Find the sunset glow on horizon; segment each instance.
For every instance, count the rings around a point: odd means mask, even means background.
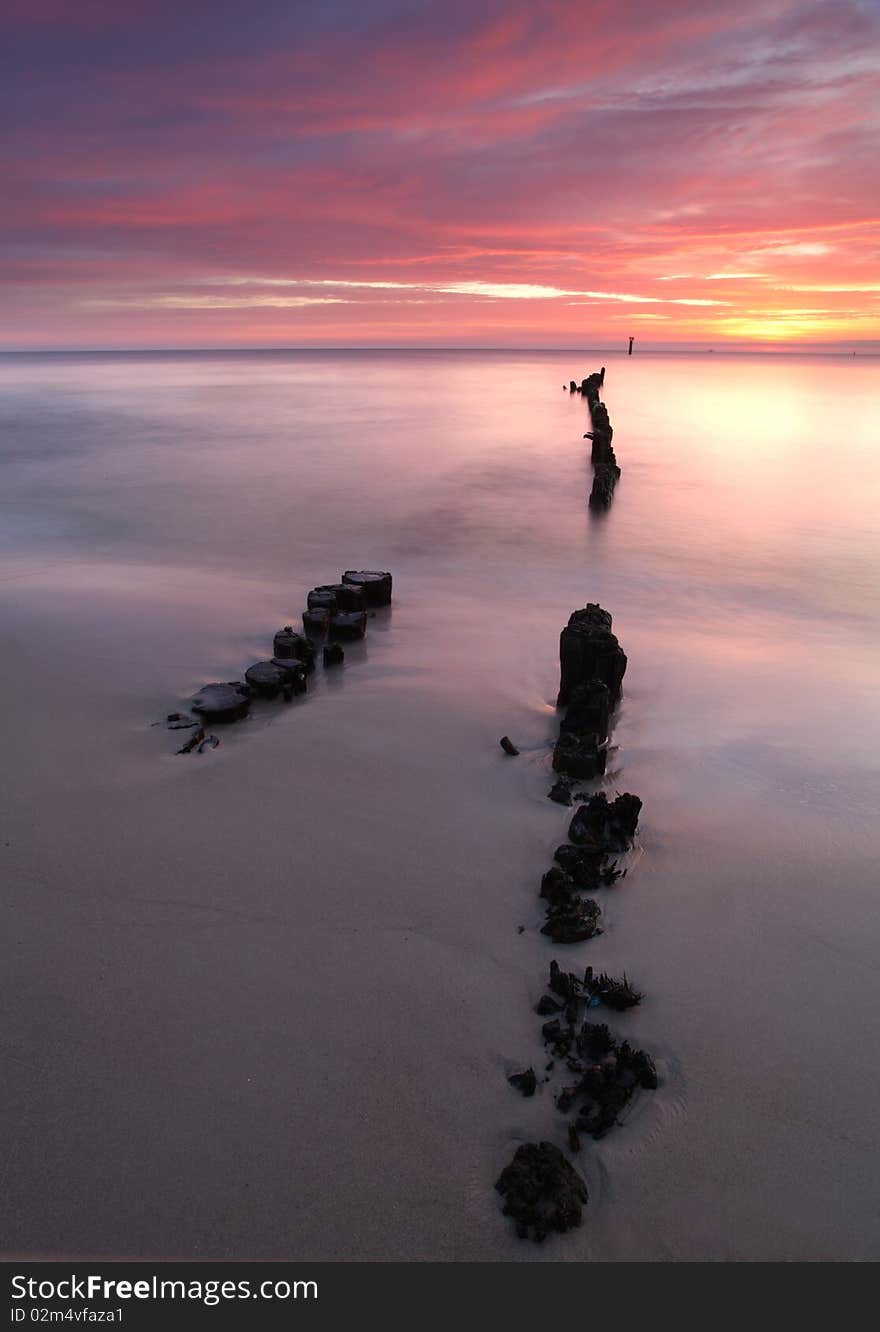
[[[880,5],[874,0],[657,0],[653,3],[553,0],[501,3],[326,0],[322,3],[135,0],[5,0],[3,26],[2,349],[260,346],[623,346],[632,334],[640,346],[840,346],[880,351],[880,72]]]

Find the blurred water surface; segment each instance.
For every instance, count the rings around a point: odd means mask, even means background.
[[[123,823],[145,789],[173,826],[177,783],[195,827],[214,828],[207,790],[234,789],[239,762],[257,765],[258,727],[197,767],[162,766],[151,722],[208,679],[229,679],[267,649],[274,628],[299,616],[306,590],[352,566],[393,569],[396,603],[337,696],[349,706],[288,714],[278,724],[335,754],[334,716],[376,765],[373,819],[384,819],[381,781],[413,806],[398,835],[416,839],[421,807],[448,849],[435,851],[436,887],[420,897],[410,877],[384,913],[371,884],[392,893],[395,863],[369,866],[388,838],[358,851],[365,877],[344,907],[387,944],[402,915],[459,961],[440,969],[454,995],[463,994],[497,936],[533,907],[536,880],[564,826],[544,797],[556,683],[558,632],[571,610],[591,599],[608,607],[630,660],[609,785],[626,785],[644,798],[643,858],[609,908],[602,963],[634,969],[651,997],[630,1028],[667,1059],[655,1126],[601,1146],[617,1194],[602,1224],[548,1257],[878,1256],[869,1131],[880,1088],[868,1050],[876,1048],[878,905],[878,612],[880,608],[880,362],[850,357],[431,352],[0,356],[0,605],[18,689],[31,676],[45,687],[12,718],[20,739],[10,807],[16,919],[34,918],[15,993],[25,1042],[53,985],[62,1011],[83,981],[61,935],[50,975],[49,923],[66,861],[52,840],[63,826],[106,858],[105,798]],[[231,822],[202,839],[184,873],[146,820],[136,861],[140,897],[122,872],[103,890],[129,922],[155,881],[206,900],[221,881],[199,871],[206,855],[233,864],[249,853]],[[587,406],[566,387],[601,365],[622,477],[609,513],[591,516]],[[437,1251],[448,1257],[510,1256],[502,1231],[485,1218],[482,1178],[502,1148],[482,1146],[469,1223]],[[61,1110],[34,1134],[11,1121],[24,1136],[12,1177],[13,1215],[37,1207],[29,1181],[44,1151],[64,1175],[64,1139],[51,1143]],[[487,859],[478,891],[466,885],[454,845],[485,816]],[[248,987],[288,973],[283,930],[267,927],[258,969],[242,970]],[[240,1196],[241,1256],[282,1253]],[[366,1224],[350,1253],[409,1256],[405,1206],[397,1235],[371,1238]],[[513,992],[538,983],[539,957],[511,952],[504,962]],[[83,912],[82,965],[101,935],[74,885],[63,909]],[[459,1072],[462,1101],[494,1093],[479,1061]],[[230,993],[217,1020],[244,1051],[250,1038]],[[334,1220],[315,1221],[300,1256],[328,1255]],[[164,1216],[158,1205],[154,1231],[131,1229],[125,1252],[155,1252]],[[88,1252],[106,1252],[117,1204],[96,1214]],[[509,1004],[515,1058],[532,1020],[525,997]],[[17,1232],[27,1251],[55,1225],[40,1208]],[[521,766],[491,767],[503,731],[524,747]],[[185,1003],[222,1003],[180,963]],[[318,866],[291,805],[289,855]],[[154,984],[147,964],[131,994],[131,1025]],[[195,1219],[178,1233],[183,1257],[205,1238]],[[57,1213],[54,1252],[71,1252],[63,1212]],[[156,924],[166,952],[162,985],[180,959]],[[466,1183],[453,1179],[449,1236]],[[145,1117],[153,1093],[132,1073]],[[228,883],[224,911],[251,887]],[[484,791],[496,801],[491,816],[474,807]],[[102,1153],[100,1118],[89,1151]],[[118,1049],[130,1048],[121,1016]]]

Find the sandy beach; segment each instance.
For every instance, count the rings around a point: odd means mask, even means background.
[[[876,1259],[880,1254],[874,1138],[880,908],[877,897],[876,462],[865,428],[877,370],[834,361],[608,357],[607,397],[624,474],[607,519],[590,522],[584,412],[559,386],[597,367],[596,356],[426,356],[410,370],[389,357],[6,360],[0,367],[9,525],[0,595],[4,627],[2,1118],[3,1255],[25,1257],[462,1261]],[[655,1054],[662,1085],[635,1100],[623,1126],[578,1158],[591,1193],[582,1229],[537,1247],[515,1239],[491,1186],[517,1143],[564,1132],[549,1094],[519,1098],[505,1075],[544,1057],[534,1006],[552,958],[631,973],[647,998],[611,1024]],[[630,661],[605,789],[636,791],[645,802],[638,849],[625,882],[603,894],[604,936],[565,951],[542,939],[538,886],[569,817],[548,799],[560,628],[588,599],[607,605]],[[176,734],[154,724],[209,680],[234,679],[302,609],[308,589],[352,566],[392,569],[396,595],[336,677],[319,671],[306,699],[258,706],[207,755],[175,757]],[[833,393],[851,457],[829,496],[823,463],[822,402]],[[773,438],[739,430],[736,411],[745,379],[767,408]],[[350,392],[329,400],[326,385],[344,374]],[[45,443],[38,457],[17,446],[32,433]],[[522,751],[509,760],[497,745],[505,733]]]

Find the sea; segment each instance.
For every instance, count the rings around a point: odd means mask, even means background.
[[[0,608],[4,641],[3,954],[0,1032],[4,1210],[0,1251],[12,1256],[421,1261],[844,1260],[880,1258],[876,1132],[880,930],[880,359],[864,355],[636,353],[584,348],[558,351],[274,350],[0,355]],[[537,1246],[516,1239],[492,1185],[521,1141],[567,1142],[552,1078],[528,1101],[506,1083],[509,1072],[546,1063],[535,1006],[551,960],[627,972],[645,998],[611,1025],[656,1056],[661,1086],[637,1097],[621,1126],[575,1159],[591,1191],[581,1229]],[[604,790],[636,792],[644,802],[639,842],[624,879],[602,895],[604,935],[566,950],[540,936],[539,883],[571,813],[549,800],[560,629],[588,601],[607,608],[629,660]],[[206,682],[237,679],[303,611],[307,590],[357,568],[391,570],[395,595],[335,676],[318,668],[306,699],[258,706],[251,721],[219,730],[220,748],[184,757],[163,722]],[[588,404],[568,386],[601,367],[621,477],[608,511],[591,511]],[[506,733],[522,752],[511,759],[497,745]]]

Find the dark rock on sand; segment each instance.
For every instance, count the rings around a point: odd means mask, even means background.
[[[502,1172],[495,1186],[504,1199],[503,1213],[513,1218],[518,1237],[527,1238],[532,1234],[535,1241],[540,1242],[551,1232],[562,1233],[581,1224],[583,1207],[589,1199],[586,1184],[562,1152],[552,1144],[546,1142],[523,1144],[517,1150],[512,1161]]]
[[[357,641],[364,638],[366,629],[366,613],[362,611],[347,611],[339,610],[331,618],[329,626],[329,635],[332,640]]]
[[[551,995],[543,995],[534,1009],[539,1016],[548,1016],[557,1014],[563,1009],[564,1005],[558,1002]]]
[[[343,584],[361,589],[364,605],[370,607],[384,606],[390,604],[392,599],[392,573],[385,571],[356,571],[348,570],[343,573],[342,578]]]
[[[205,685],[194,698],[191,706],[204,720],[217,723],[224,723],[238,720],[246,716],[250,708],[251,692],[247,686],[239,682],[213,683]]]
[[[509,737],[505,735],[499,741],[500,746],[508,756],[518,756],[520,752],[510,739]]]
[[[344,650],[340,643],[332,643],[324,647],[323,652],[323,664],[325,668],[340,665],[344,662]]]
[[[600,792],[579,806],[569,826],[569,839],[577,845],[589,847],[600,852],[623,852],[631,847],[637,828],[642,803],[639,798],[629,793],[621,794],[610,804],[604,792]]]
[[[596,604],[590,603],[585,608],[573,612],[560,637],[561,678],[557,706],[567,706],[575,689],[597,678],[607,686],[609,694],[609,707],[613,709],[619,699],[627,658],[611,630],[612,616]]]
[[[507,1080],[514,1087],[520,1091],[526,1097],[530,1097],[534,1095],[537,1085],[537,1079],[534,1069],[530,1067],[527,1071],[510,1075]]]

